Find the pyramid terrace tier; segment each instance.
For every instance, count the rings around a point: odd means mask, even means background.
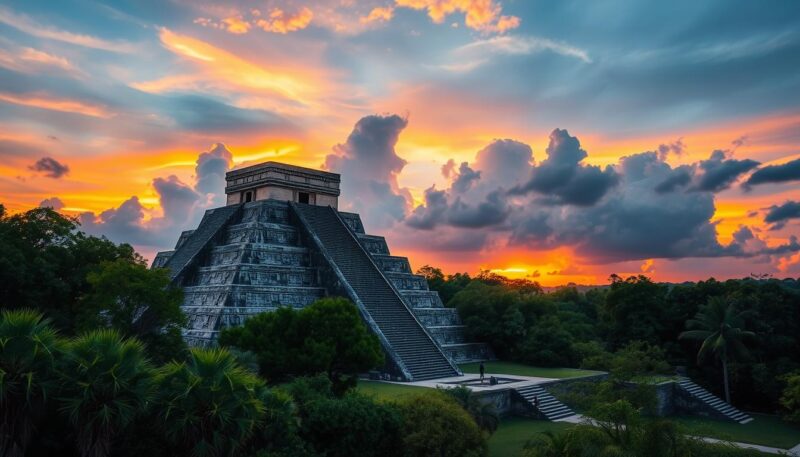
[[[388,246],[384,237],[373,235],[357,234],[357,238],[366,251],[373,256],[380,255],[389,256],[390,252]]]
[[[194,312],[193,307],[219,307],[252,308],[267,307],[276,308],[282,306],[302,308],[327,295],[324,287],[283,287],[233,284],[233,285],[199,286],[184,287],[184,299],[183,308],[186,313]]]
[[[450,308],[413,308],[413,311],[416,317],[421,323],[427,327],[434,326],[450,326],[461,325],[462,323],[456,309]]]
[[[309,257],[308,248],[297,246],[251,243],[240,243],[214,247],[211,251],[209,263],[213,265],[230,265],[245,264],[305,267],[309,265]]]
[[[407,257],[373,254],[372,254],[372,258],[384,273],[412,273],[411,267]]]
[[[286,245],[298,245],[298,233],[295,227],[283,224],[263,222],[249,222],[231,225],[227,230],[224,244],[253,243]]]
[[[485,343],[466,343],[464,344],[442,344],[441,347],[445,354],[452,360],[459,364],[487,360],[493,360],[495,357],[489,345]]]
[[[311,287],[317,285],[317,274],[316,269],[307,267],[266,265],[244,264],[236,265],[220,265],[198,268],[196,285],[214,285],[235,284],[265,286]]]
[[[430,334],[440,345],[455,344],[461,344],[468,343],[465,336],[465,325],[449,325],[447,326],[427,326],[427,329]]]
[[[441,299],[437,292],[425,290],[399,290],[400,293],[406,303],[412,308],[439,308],[444,309]]]
[[[428,286],[426,278],[420,275],[415,275],[407,273],[384,273],[385,277],[390,280],[396,289],[401,290],[405,290],[428,291]]]
[[[264,200],[244,204],[244,207],[241,222],[245,223],[250,222],[269,222],[281,224],[290,224],[289,213],[289,208],[287,203],[273,200]]]

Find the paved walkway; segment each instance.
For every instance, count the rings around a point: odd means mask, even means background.
[[[539,384],[559,380],[552,378],[548,378],[499,374],[492,374],[493,376],[507,380],[514,380],[511,382],[499,383],[493,386],[489,384],[489,375],[485,376],[484,384],[479,384],[480,376],[477,374],[463,374],[465,375],[430,380],[410,382],[403,382],[381,381],[396,384],[434,388],[441,387],[455,387],[462,385],[476,392],[482,392],[515,388]]]

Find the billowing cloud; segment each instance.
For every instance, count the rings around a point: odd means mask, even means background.
[[[407,125],[407,119],[396,115],[370,115],[359,120],[345,142],[334,147],[334,153],[327,156],[324,163],[325,169],[342,174],[342,201],[346,202],[341,209],[360,212],[370,227],[385,228],[404,218],[408,209],[411,196],[409,192],[398,185],[397,178],[407,162],[398,156],[395,149],[400,133]]]
[[[780,205],[774,205],[769,208],[764,220],[765,223],[772,224],[771,230],[779,230],[784,227],[787,222],[791,219],[800,219],[800,202],[794,201],[787,201]]]
[[[62,200],[57,197],[52,197],[44,200],[39,203],[39,207],[46,208],[51,208],[54,210],[58,211],[65,207],[65,205]]]
[[[727,157],[726,151],[714,150],[708,160],[703,160],[691,165],[683,165],[671,170],[662,181],[656,184],[655,189],[658,193],[668,193],[683,189],[692,191],[717,193],[727,189],[741,176],[758,166],[759,162],[749,159],[739,160]],[[659,147],[659,156],[663,161],[665,157]]]
[[[212,146],[211,150],[201,153],[198,158],[195,170],[196,176],[195,190],[204,195],[215,195],[217,200],[212,202],[214,206],[222,206],[225,202],[225,196],[222,190],[226,187],[225,174],[231,167],[233,160],[231,152],[221,143],[217,143]]]
[[[783,164],[766,166],[755,171],[743,185],[746,189],[752,186],[769,183],[781,183],[800,180],[800,159],[796,159]]]
[[[106,236],[113,241],[130,243],[149,252],[172,247],[181,231],[196,228],[205,210],[214,207],[223,205],[225,200],[224,188],[225,184],[224,176],[232,164],[232,155],[223,143],[215,143],[209,151],[200,153],[196,161],[194,185],[189,185],[173,175],[155,178],[152,183],[153,188],[158,196],[160,214],[155,210],[149,210],[143,206],[137,196],[130,197],[118,207],[109,209],[96,214],[92,212],[80,213],[79,218],[83,230],[91,234]]]
[[[610,166],[603,169],[597,166],[580,164],[588,155],[581,147],[578,139],[569,135],[566,130],[556,129],[550,134],[550,142],[547,148],[548,158],[532,170],[531,179],[525,184],[511,190],[513,194],[525,194],[533,191],[553,199],[555,203],[589,206],[593,205],[603,198],[607,191],[617,183],[618,177],[616,172]]]
[[[59,162],[51,157],[43,157],[30,166],[29,169],[42,174],[47,177],[57,179],[61,178],[69,173],[69,167],[65,164]]]
[[[757,167],[760,163],[749,159],[739,160],[726,158],[725,152],[721,150],[715,150],[708,160],[702,161],[698,164],[697,171],[695,175],[695,182],[692,188],[699,191],[718,192],[727,189],[741,175]]]
[[[519,27],[520,21],[519,17],[502,15],[502,8],[499,2],[492,0],[395,0],[398,7],[404,7],[419,10],[425,10],[430,18],[436,23],[443,23],[450,14],[462,12],[465,16],[464,24],[469,28],[486,33],[493,32],[502,33]]]

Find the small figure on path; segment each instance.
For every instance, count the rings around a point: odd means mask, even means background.
[[[480,362],[479,371],[481,384],[483,384],[485,376],[485,367],[483,362]]]

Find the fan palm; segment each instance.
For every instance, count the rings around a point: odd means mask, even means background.
[[[747,350],[743,341],[756,335],[752,332],[744,330],[744,313],[738,311],[735,305],[719,297],[714,297],[709,300],[708,304],[699,311],[695,318],[686,322],[688,330],[680,334],[678,338],[703,341],[698,353],[698,363],[703,363],[710,355],[721,361],[723,372],[724,393],[727,402],[731,403],[728,374],[728,362],[734,359],[747,357]]]
[[[174,444],[186,447],[190,454],[197,457],[233,455],[239,447],[244,443],[265,416],[264,398],[267,390],[259,378],[238,365],[234,356],[224,349],[202,349],[194,348],[187,362],[171,362],[160,369],[158,376],[158,390],[155,405],[160,413],[167,436]]]
[[[109,455],[112,439],[141,413],[152,396],[153,374],[142,344],[135,339],[124,339],[114,330],[98,330],[83,335],[70,342],[62,373],[64,388],[61,400],[61,409],[76,428],[79,450],[83,456],[102,457]]]
[[[61,351],[63,344],[50,324],[41,314],[30,310],[17,310],[0,313],[0,456],[23,456],[35,428],[36,422],[42,413],[48,398],[53,395],[58,385],[56,380],[55,365],[56,354]]]

